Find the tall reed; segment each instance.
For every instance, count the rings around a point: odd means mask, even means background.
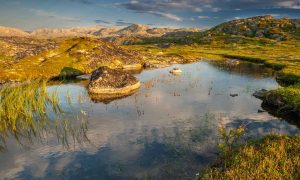
[[[87,121],[84,120],[78,127],[70,121],[64,119],[64,111],[61,109],[57,91],[51,93],[47,92],[47,81],[35,81],[35,82],[19,85],[12,87],[7,87],[0,89],[0,150],[5,148],[6,140],[8,136],[12,135],[21,145],[23,139],[26,138],[33,143],[33,138],[42,138],[44,134],[54,133],[60,140],[63,136],[65,138],[63,145],[67,142],[67,138],[70,137],[77,140],[81,139],[78,136],[86,137],[87,127]],[[77,135],[74,134],[74,129],[77,129]],[[59,131],[56,129],[62,129]]]

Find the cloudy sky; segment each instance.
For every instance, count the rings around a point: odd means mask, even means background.
[[[146,24],[159,27],[194,27],[207,28],[215,25],[221,22],[235,19],[268,14],[277,17],[281,17],[300,18],[300,0],[0,0],[0,26],[7,26],[21,28],[28,31],[38,28],[45,28],[93,26],[101,25],[102,26],[125,26],[133,23]]]

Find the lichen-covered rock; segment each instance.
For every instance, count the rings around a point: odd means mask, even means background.
[[[130,74],[120,69],[111,69],[107,67],[104,66],[99,68],[92,73],[89,85],[88,86],[88,92],[93,96],[90,96],[98,101],[104,101],[107,99],[111,99],[118,98],[132,94],[138,89],[139,89],[141,85],[138,79],[133,76]]]

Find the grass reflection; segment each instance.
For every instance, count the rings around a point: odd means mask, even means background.
[[[36,81],[29,84],[25,84],[8,87],[3,87],[0,91],[0,150],[6,150],[6,139],[12,136],[22,145],[27,142],[33,143],[36,139],[42,140],[46,135],[53,134],[57,136],[59,142],[69,148],[70,138],[75,142],[82,142],[84,139],[87,140],[86,133],[88,128],[87,125],[86,115],[84,114],[76,118],[78,123],[73,124],[73,121],[64,119],[65,114],[60,105],[60,101],[57,92],[47,93],[47,81]]]

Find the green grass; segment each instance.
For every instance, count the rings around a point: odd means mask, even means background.
[[[296,111],[300,112],[300,84],[296,84],[296,85],[289,86],[284,88],[280,88],[275,90],[270,91],[267,95],[266,99],[278,99],[280,98],[285,104],[285,106],[289,105],[288,106]],[[280,107],[278,108],[284,108],[284,106]]]
[[[35,120],[43,120],[47,119],[46,108],[51,107],[54,112],[59,112],[58,100],[56,94],[48,95],[45,82],[33,82],[33,83],[21,85],[16,87],[10,87],[4,88],[0,90],[0,119],[1,117],[0,126],[0,132],[3,132],[9,129],[12,132],[16,132],[20,127],[22,128],[26,126],[28,127],[32,127]]]
[[[212,179],[210,180],[219,179],[279,179],[300,179],[300,135],[290,136],[268,135],[261,140],[244,145],[243,145],[238,148],[232,153],[228,159],[223,159],[221,164],[216,167],[208,169],[203,175],[202,179]]]
[[[3,87],[0,90],[0,150],[6,149],[6,139],[11,136],[15,138],[22,145],[24,140],[34,143],[33,139],[39,140],[43,140],[45,135],[50,134],[57,136],[58,141],[68,148],[70,142],[81,143],[88,140],[86,134],[88,129],[86,116],[82,114],[83,110],[81,110],[78,114],[73,112],[74,116],[74,119],[70,120],[66,118],[64,109],[61,108],[57,92],[53,92],[51,93],[47,92],[47,85],[46,81],[35,81],[28,84],[26,83],[12,87]]]
[[[60,109],[58,103],[58,98],[56,93],[49,95],[46,90],[46,82],[41,82],[37,81],[29,84],[23,84],[16,87],[8,87],[0,89],[0,140],[0,147],[5,145],[5,136],[11,134],[19,140],[19,136],[30,133],[36,134],[38,129],[42,126],[48,121],[48,117],[47,108],[50,108],[52,112],[56,113],[60,113]]]

